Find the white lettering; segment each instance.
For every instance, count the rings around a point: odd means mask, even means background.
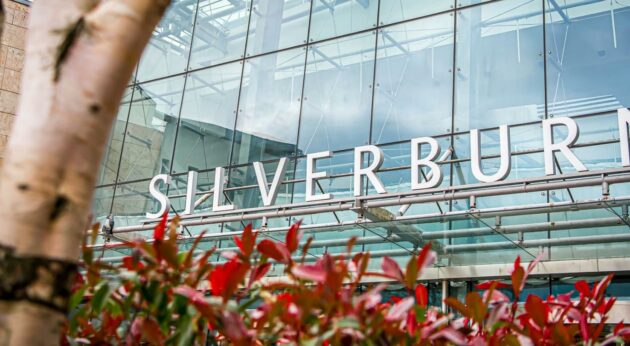
[[[504,179],[509,175],[511,168],[510,138],[508,125],[502,125],[500,128],[500,165],[498,171],[493,175],[489,176],[484,174],[481,167],[481,147],[479,130],[475,129],[470,131],[471,157],[471,169],[474,177],[481,182],[488,183],[499,181]]]
[[[571,146],[576,142],[579,136],[579,129],[576,122],[572,119],[567,117],[561,117],[557,118],[543,120],[543,144],[544,152],[545,174],[548,175],[552,175],[556,172],[554,160],[554,153],[559,150],[565,157],[575,168],[578,172],[586,171],[588,170],[569,148]],[[559,125],[563,125],[567,127],[568,131],[567,137],[559,143],[554,143],[553,138],[553,128]]]
[[[332,199],[333,195],[329,193],[323,194],[314,194],[316,180],[324,178],[328,176],[327,172],[315,172],[316,168],[316,160],[331,157],[333,152],[329,151],[325,151],[316,153],[308,154],[306,160],[307,160],[306,165],[307,165],[306,172],[306,182],[305,201],[309,202],[327,200]]]
[[[260,162],[254,162],[253,164],[256,176],[262,199],[264,206],[269,206],[275,203],[278,193],[278,189],[280,185],[280,181],[284,176],[286,172],[288,159],[286,158],[281,158],[275,173],[272,183],[270,188],[267,181],[266,174],[263,164]]]
[[[428,137],[423,137],[419,138],[411,139],[411,185],[413,190],[432,188],[439,186],[443,180],[443,176],[440,167],[434,162],[441,150],[438,142],[434,138]],[[420,167],[423,166],[429,167],[432,170],[426,176],[428,180],[420,183]],[[420,154],[420,148],[422,144],[428,144],[430,147],[430,152],[428,156],[422,159],[419,158]]]
[[[149,191],[152,197],[154,197],[160,204],[160,208],[157,213],[153,213],[147,212],[145,217],[150,219],[159,218],[169,211],[170,207],[170,202],[168,197],[159,190],[158,185],[159,182],[162,182],[167,185],[171,185],[171,177],[165,174],[161,174],[154,177],[151,181],[149,187]]]
[[[362,176],[366,176],[379,194],[383,194],[387,193],[380,179],[376,176],[375,171],[379,169],[383,163],[384,157],[382,150],[378,147],[372,145],[368,145],[355,148],[354,169],[354,196],[357,197],[362,195],[364,188]],[[374,159],[368,167],[363,168],[362,162],[364,158],[364,153],[371,153]]]
[[[195,205],[195,201],[194,199],[196,195],[197,184],[198,178],[198,172],[194,171],[188,171],[187,189],[185,207],[183,215],[191,215],[194,211]]]
[[[214,189],[213,198],[213,203],[212,212],[218,212],[234,210],[235,206],[231,204],[221,205],[223,195],[225,180],[225,168],[221,167],[217,167],[215,171]]]

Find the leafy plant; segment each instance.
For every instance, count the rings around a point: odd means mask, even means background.
[[[491,280],[476,286],[482,293],[470,292],[463,303],[452,297],[444,301],[456,313],[446,313],[429,306],[427,288],[418,282],[423,270],[434,263],[436,256],[428,244],[417,255],[410,258],[404,270],[392,258],[383,258],[380,272],[369,272],[370,253],[364,252],[350,256],[356,239],[349,239],[345,254],[324,254],[314,264],[305,261],[312,238],[300,246],[302,235],[298,222],[287,231],[285,242],[265,239],[258,241],[258,234],[248,225],[234,241],[239,251],[220,253],[225,260],[221,263],[208,262],[215,250],[197,251],[204,234],[199,235],[188,251],[180,252],[177,241],[177,218],[167,225],[166,214],[155,229],[152,241],[137,240],[126,244],[133,251],[117,267],[95,261],[90,246],[84,245],[83,257],[84,273],[77,282],[70,306],[71,313],[62,344],[137,344],[143,342],[158,345],[220,344],[249,345],[425,345],[433,344],[522,345],[620,344],[630,340],[630,329],[620,324],[607,336],[603,335],[608,313],[616,300],[603,295],[613,276],[607,277],[591,287],[582,281],[575,285],[580,298],[572,300],[571,293],[545,299],[529,295],[523,307],[518,302],[526,281],[538,260],[523,268],[518,257],[511,274],[512,286]],[[359,294],[359,286],[368,276],[402,284],[410,295],[384,303],[381,294],[388,284],[380,283]],[[279,278],[266,277],[274,262],[284,266],[284,275]],[[511,287],[514,297],[512,301],[499,290]]]

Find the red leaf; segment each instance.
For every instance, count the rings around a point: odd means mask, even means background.
[[[249,341],[250,337],[247,329],[241,317],[238,313],[230,311],[231,312],[226,311],[221,315],[222,327],[219,331],[228,338],[230,342],[236,345],[248,345],[252,344]]]
[[[427,307],[428,303],[428,292],[427,288],[423,285],[419,283],[415,289],[416,303],[422,307]]]
[[[534,322],[541,328],[547,324],[548,320],[549,312],[549,308],[542,300],[542,299],[535,295],[528,295],[525,305],[525,309]]]
[[[612,280],[612,279],[614,275],[613,274],[609,274],[603,279],[599,282],[597,283],[593,289],[593,297],[597,298],[598,300],[604,294],[606,289]]]
[[[520,256],[517,256],[516,260],[515,258],[514,266],[513,270],[517,270],[516,269],[521,267],[521,260]]]
[[[589,286],[587,282],[583,280],[581,280],[576,283],[575,282],[575,287],[582,297],[591,297],[591,291]]]
[[[234,236],[233,239],[243,255],[249,257],[253,251],[255,244],[257,233],[252,231],[252,225],[248,224],[243,231],[241,237]]]
[[[447,328],[442,329],[430,336],[430,340],[434,341],[435,340],[444,338],[445,339],[456,345],[464,345],[468,344],[466,339],[464,335],[458,331],[450,327],[445,327]]]
[[[142,336],[142,327],[144,323],[145,318],[143,317],[136,317],[132,322],[127,336],[126,343],[129,345],[134,345],[139,344],[140,340]]]
[[[257,250],[262,254],[277,261],[285,264],[291,262],[291,255],[285,244],[277,243],[267,239],[260,242],[257,246]]]
[[[153,345],[163,345],[165,340],[163,335],[157,322],[150,318],[145,318],[142,326],[142,330],[143,330],[142,334],[146,340],[150,342]]]
[[[221,296],[226,300],[230,298],[243,280],[250,266],[237,260],[231,260],[222,265],[217,266],[209,273],[209,279],[211,287],[211,293],[216,296]]]
[[[399,321],[403,320],[406,316],[407,312],[414,306],[415,302],[413,297],[407,297],[402,300],[391,307],[389,311],[386,316],[386,320],[391,321]]]
[[[511,286],[497,281],[491,280],[490,281],[486,281],[478,284],[475,287],[476,289],[481,290],[486,290],[490,289],[493,284],[495,285],[494,289],[504,288],[508,288]]]
[[[429,243],[423,247],[419,255],[418,256],[418,275],[420,275],[421,271],[425,268],[431,266],[435,263],[436,257],[436,256],[435,252],[431,251],[432,243]]]
[[[403,274],[398,264],[391,258],[386,256],[382,259],[381,268],[384,272],[385,276],[396,280],[404,284]]]
[[[161,220],[155,228],[154,231],[153,239],[156,241],[162,241],[164,238],[168,216],[168,212],[165,212]]]
[[[291,226],[286,235],[286,246],[289,252],[291,253],[295,252],[298,248],[300,240],[302,235],[299,229],[300,229],[301,221],[297,222]]]
[[[515,297],[518,298],[520,295],[521,290],[523,286],[523,280],[525,275],[524,271],[522,267],[518,266],[514,270],[511,275],[512,285],[513,292]]]
[[[313,281],[320,283],[324,283],[327,277],[327,273],[323,266],[317,264],[315,265],[297,265],[291,269],[292,274],[301,279]]]
[[[212,321],[214,320],[214,314],[211,306],[205,298],[202,293],[189,286],[179,286],[174,289],[173,293],[180,295],[187,298],[194,307],[206,318]]]
[[[590,339],[588,322],[587,321],[587,315],[585,314],[580,318],[579,323],[580,333],[584,341],[589,341]]]
[[[249,281],[247,287],[248,289],[251,288],[252,284],[258,281],[264,277],[270,269],[271,267],[271,263],[267,262],[268,263],[264,263],[257,266],[251,271]]]

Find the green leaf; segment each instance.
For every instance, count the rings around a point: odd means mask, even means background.
[[[418,264],[417,257],[415,256],[411,256],[411,257],[407,264],[405,275],[405,282],[407,286],[408,289],[412,290],[414,287],[417,279],[418,271]]]
[[[482,298],[478,292],[473,291],[467,294],[465,300],[466,298],[466,303],[470,313],[471,318],[480,325],[482,325],[484,321],[487,312],[487,308],[484,304]]]
[[[107,283],[103,283],[96,291],[91,301],[93,310],[96,314],[100,314],[105,304],[111,293],[110,287]]]
[[[360,323],[353,317],[346,317],[339,320],[337,320],[335,324],[336,328],[345,328],[360,329]]]
[[[81,302],[84,296],[87,289],[87,287],[82,287],[74,293],[72,295],[70,298],[69,303],[68,309],[69,311],[73,311]]]

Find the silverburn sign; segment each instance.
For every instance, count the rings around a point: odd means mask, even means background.
[[[587,171],[586,167],[570,149],[579,138],[579,128],[574,119],[565,117],[542,120],[544,161],[545,175],[555,175],[554,155],[562,154],[577,171]],[[429,137],[413,138],[410,143],[411,147],[411,189],[418,190],[434,188],[441,184],[443,175],[436,161],[441,150],[436,139]],[[384,162],[384,154],[378,146],[366,145],[354,148],[354,167],[353,176],[355,197],[360,197],[364,192],[364,176],[379,194],[387,193],[383,184],[376,174]],[[502,124],[499,128],[500,136],[500,167],[493,175],[487,175],[482,171],[481,162],[480,133],[476,129],[470,131],[471,170],[474,177],[482,183],[489,183],[503,180],[509,175],[511,168],[510,135],[508,126]],[[262,162],[254,162],[253,165],[262,200],[264,206],[270,206],[274,204],[288,164],[288,158],[281,158],[271,184],[268,183]],[[318,172],[316,168],[317,160],[331,157],[333,153],[329,151],[310,153],[306,157],[306,175],[305,202],[332,200],[334,196],[329,193],[315,194],[316,180],[328,177],[327,172]],[[160,209],[155,213],[147,213],[146,217],[151,219],[161,217],[170,207],[170,199],[159,190],[159,184],[171,184],[171,176],[164,174],[154,176],[149,185],[150,194],[160,203]],[[630,123],[630,109],[618,109],[618,119],[621,160],[624,167],[630,166],[630,150],[628,134],[628,127]],[[221,212],[234,210],[235,206],[222,200],[225,181],[225,168],[219,166],[215,171],[212,212]],[[184,215],[192,214],[194,209],[198,173],[191,170],[188,174],[188,182]],[[567,136],[559,142],[554,141],[553,131],[554,127],[565,127]],[[429,155],[420,158],[421,146],[429,146]],[[369,165],[364,167],[364,155],[371,155],[373,159]],[[420,172],[423,167],[430,170],[423,181]]]

